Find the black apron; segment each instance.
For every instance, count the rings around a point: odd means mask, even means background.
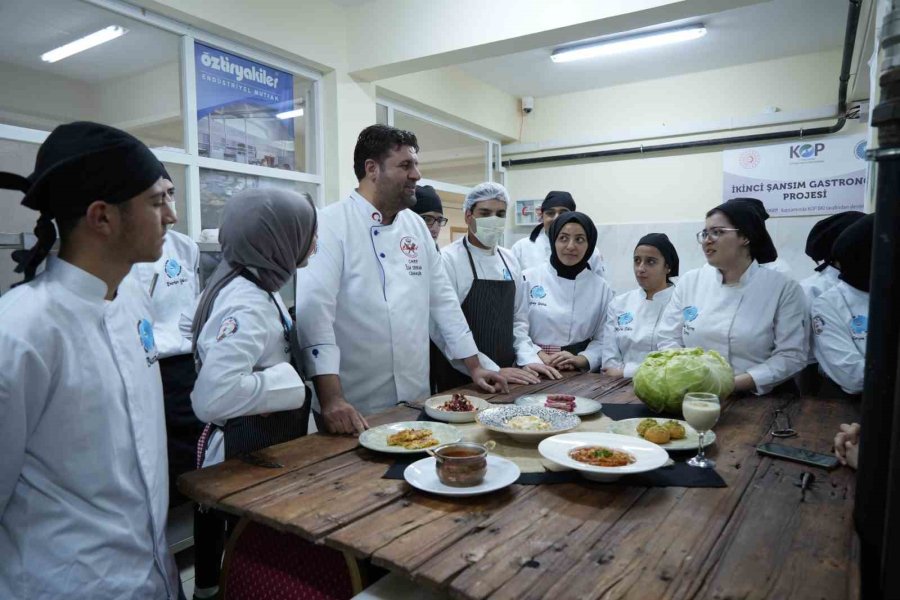
[[[223,427],[225,460],[234,457],[298,438],[307,434],[311,403],[310,390],[306,387],[306,397],[302,408],[272,413],[267,416],[253,415],[228,419]],[[296,328],[291,326],[291,322],[282,311],[272,292],[267,292],[278,310],[284,333],[284,339],[289,348],[291,365],[300,373],[297,362],[300,352],[299,344],[296,333]],[[262,284],[254,274],[245,268],[240,275],[264,290]]]
[[[463,244],[467,253],[473,277],[472,285],[461,306],[479,351],[487,356],[502,368],[514,367],[516,363],[516,355],[514,345],[514,323],[516,284],[511,280],[487,280],[478,278],[473,259],[465,238]],[[471,383],[471,379],[454,368],[443,354],[432,343],[431,348],[431,366],[432,388],[436,393]],[[513,275],[498,248],[497,253],[507,272]]]

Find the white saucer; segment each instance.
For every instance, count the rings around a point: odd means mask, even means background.
[[[484,479],[478,486],[464,487],[453,487],[442,484],[437,476],[434,457],[424,458],[409,465],[404,471],[404,478],[412,486],[423,491],[440,495],[460,497],[480,495],[504,488],[516,481],[520,475],[520,468],[514,463],[506,459],[488,454],[487,458],[488,468]]]

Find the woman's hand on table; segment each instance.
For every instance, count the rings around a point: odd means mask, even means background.
[[[553,355],[550,365],[551,366],[562,371],[575,370],[587,370],[590,366],[587,358],[581,355],[575,355],[567,351],[561,351]]]
[[[734,392],[751,391],[756,389],[756,385],[751,375],[747,373],[743,373],[734,377]]]
[[[545,365],[551,365],[553,358],[554,354],[550,354],[543,350],[538,352],[538,356]]]
[[[546,365],[542,363],[531,363],[524,366],[523,370],[533,373],[539,377],[542,376],[551,380],[558,380],[562,379],[562,376],[557,369],[552,366]]]
[[[616,367],[607,367],[601,369],[601,373],[614,378],[624,378],[624,369]]]

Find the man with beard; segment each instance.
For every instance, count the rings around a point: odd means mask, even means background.
[[[414,213],[406,210],[415,204],[416,183],[421,177],[418,167],[418,144],[414,133],[376,124],[361,131],[354,152],[354,170],[360,185],[347,199],[321,210],[317,253],[310,259],[308,267],[297,272],[297,323],[305,372],[313,378],[326,430],[336,433],[359,433],[368,428],[364,416],[400,403],[429,396],[429,319],[433,319],[443,335],[451,358],[463,359],[474,382],[490,393],[506,388],[506,381],[498,374],[480,367],[478,350],[425,222]]]

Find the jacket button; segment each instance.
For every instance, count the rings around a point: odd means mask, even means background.
[[[383,258],[385,258],[385,254],[384,253],[380,253],[380,257]]]

